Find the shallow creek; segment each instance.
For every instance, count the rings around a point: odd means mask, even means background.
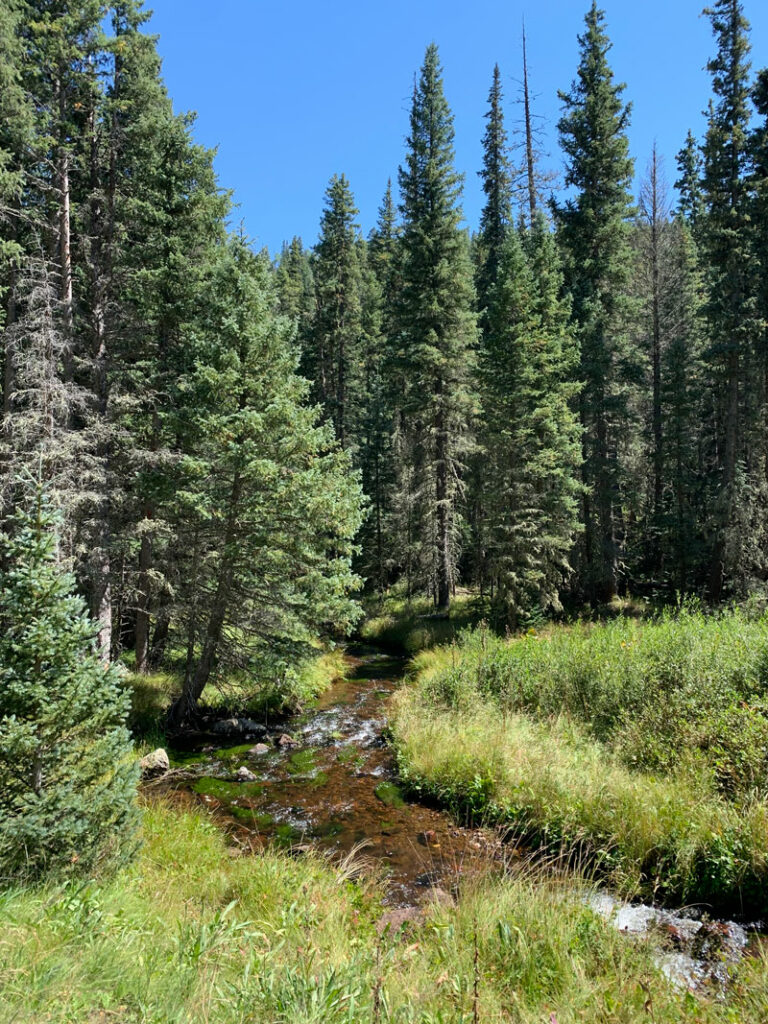
[[[189,772],[173,773],[167,782],[185,799],[204,803],[226,822],[235,842],[250,850],[274,842],[298,852],[312,845],[339,857],[354,852],[386,874],[387,903],[396,908],[414,908],[434,895],[447,900],[457,893],[462,877],[490,867],[509,868],[524,861],[492,830],[460,827],[448,813],[407,799],[398,786],[394,759],[382,736],[387,725],[387,701],[402,679],[406,662],[375,648],[349,648],[350,676],[327,691],[309,713],[298,715],[236,745],[216,746],[226,740],[200,742],[195,749],[172,752],[172,764]],[[605,893],[585,897],[594,910],[620,930],[634,936],[652,933],[660,937],[667,951],[659,956],[659,965],[674,982],[686,987],[727,980],[727,965],[738,959],[750,945],[749,931],[732,922],[702,920],[695,911],[675,913],[641,905],[624,904]]]

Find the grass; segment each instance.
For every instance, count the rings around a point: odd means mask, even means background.
[[[409,600],[396,591],[381,598],[370,599],[367,609],[367,616],[360,628],[360,635],[362,639],[411,656],[434,646],[451,642],[464,629],[480,621],[488,610],[488,602],[468,592],[459,592],[453,600],[448,614],[436,613],[432,602],[425,598],[414,598]]]
[[[590,862],[624,891],[671,900],[695,900],[760,913],[768,909],[768,804],[766,800],[768,724],[762,710],[768,679],[768,621],[732,612],[714,618],[686,609],[645,623],[620,619],[601,624],[552,627],[546,634],[503,640],[482,629],[466,635],[455,646],[420,654],[414,662],[414,682],[397,697],[393,729],[402,775],[412,788],[431,795],[466,816],[510,824],[530,842],[566,850]]]
[[[360,1022],[411,1024],[466,1024],[610,1022],[624,1024],[636,1021],[762,1024],[768,1015],[768,965],[762,956],[741,965],[726,1000],[686,994],[672,987],[656,967],[654,940],[633,941],[615,931],[555,878],[542,881],[525,874],[503,880],[481,879],[466,888],[459,906],[431,906],[423,922],[411,924],[403,937],[386,930],[380,937],[374,924],[382,911],[377,887],[372,881],[351,882],[349,869],[336,869],[315,855],[296,859],[277,852],[235,857],[214,825],[204,817],[160,804],[145,809],[145,843],[134,865],[112,881],[8,891],[0,895],[0,1023],[79,1024],[117,1021],[126,1024],[356,1024]]]

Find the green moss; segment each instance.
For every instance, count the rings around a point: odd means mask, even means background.
[[[396,785],[389,781],[383,781],[375,787],[374,792],[377,798],[386,805],[398,809],[405,806],[405,801],[402,790]]]
[[[263,784],[256,782],[234,782],[209,776],[204,776],[193,784],[192,789],[198,794],[204,796],[210,796],[225,803],[230,803],[239,798],[253,798],[263,795]]]
[[[209,755],[212,758],[218,760],[230,760],[236,758],[241,758],[249,753],[257,741],[251,741],[251,742],[230,747],[219,748]]]
[[[316,754],[314,750],[308,749],[294,752],[290,757],[285,768],[293,775],[309,775],[316,769]]]

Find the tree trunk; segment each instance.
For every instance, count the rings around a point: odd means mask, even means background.
[[[208,682],[215,663],[224,625],[231,600],[236,556],[236,542],[237,524],[242,493],[242,481],[239,471],[236,470],[229,498],[227,519],[224,533],[222,555],[216,588],[212,603],[201,654],[196,666],[193,669],[193,661],[189,656],[182,693],[169,711],[168,722],[172,727],[179,728],[194,716],[198,702]]]
[[[437,388],[438,412],[436,423],[436,504],[437,530],[437,568],[436,591],[437,607],[439,611],[447,611],[450,605],[451,595],[451,553],[448,464],[448,452],[449,442],[442,396],[442,384],[440,381]]]

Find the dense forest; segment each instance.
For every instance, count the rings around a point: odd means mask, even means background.
[[[414,92],[397,196],[388,184],[376,226],[363,238],[351,186],[342,172],[329,182],[315,247],[293,238],[274,261],[225,229],[231,200],[215,180],[212,154],[194,143],[192,119],[173,112],[141,4],[6,3],[2,23],[3,486],[6,509],[18,502],[24,472],[43,482],[64,515],[59,556],[72,565],[99,626],[99,644],[112,656],[133,647],[140,672],[161,659],[170,639],[187,650],[187,703],[199,696],[215,666],[285,658],[318,629],[345,630],[354,620],[354,589],[385,591],[398,582],[446,610],[459,583],[491,595],[496,622],[514,626],[575,602],[601,603],[624,591],[665,596],[692,591],[717,601],[765,590],[768,511],[766,273],[768,72],[750,74],[749,28],[739,3],[717,3],[710,13],[715,40],[707,131],[700,143],[689,134],[678,156],[674,197],[659,155],[651,153],[636,201],[626,132],[630,113],[611,71],[604,15],[593,5],[579,41],[579,64],[557,127],[565,163],[565,189],[554,199],[538,159],[525,71],[526,134],[519,149],[508,146],[500,71],[493,69],[483,141],[485,207],[475,230],[462,225],[462,176],[454,166],[453,127],[436,46],[429,46]]]
[[[370,232],[362,231],[352,184],[340,168],[327,185],[315,244],[296,237],[271,254],[231,227],[232,197],[216,178],[213,152],[195,142],[194,117],[174,110],[142,0],[3,0],[0,10],[0,512],[0,858],[0,879],[92,868],[131,846],[139,821],[126,680],[170,672],[173,692],[153,726],[165,737],[199,728],[206,699],[224,679],[285,694],[308,659],[347,637],[391,597],[432,623],[449,620],[459,597],[475,599],[480,630],[417,664],[419,683],[399,702],[394,731],[402,780],[469,819],[479,811],[593,853],[591,843],[609,845],[611,880],[657,897],[766,901],[763,848],[768,739],[764,699],[768,573],[768,69],[751,68],[749,26],[741,0],[712,0],[711,83],[703,138],[682,130],[674,168],[657,153],[629,153],[630,106],[612,70],[606,14],[593,1],[578,40],[574,78],[560,97],[560,171],[554,173],[541,155],[523,40],[520,138],[506,127],[502,71],[490,67],[482,168],[456,168],[453,123],[437,45],[429,44],[413,87],[408,134]],[[566,749],[561,775],[582,788],[584,806],[513,805],[519,786],[482,768],[501,705],[513,718],[499,744],[539,752],[530,792]],[[554,640],[545,666],[508,639],[580,617],[599,619],[631,597],[654,609],[682,608],[679,621],[661,618],[639,638],[630,624]],[[583,821],[592,788],[624,807],[663,808],[643,839],[630,840],[621,815]],[[273,1020],[384,1020],[380,941],[369,971],[373,1018],[323,1011]],[[480,174],[485,204],[478,224],[466,225],[461,207],[464,172]],[[700,659],[672,669],[673,691],[658,665],[690,641]],[[474,951],[474,1017],[479,1021],[477,910],[461,926]],[[461,735],[472,777],[437,760]],[[215,843],[199,823],[188,826],[203,851]],[[571,727],[541,725],[562,712],[578,724]],[[596,743],[615,759],[606,777]],[[320,885],[291,875],[285,889]]]

